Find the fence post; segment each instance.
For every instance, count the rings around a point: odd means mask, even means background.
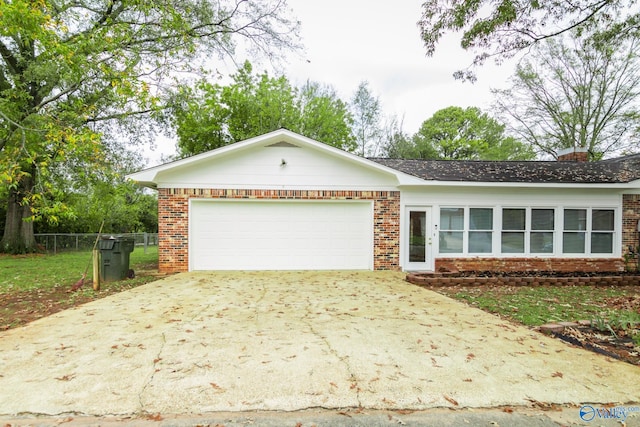
[[[144,239],[143,237],[144,245],[144,254],[147,254],[148,238],[148,233],[146,232],[144,232]]]

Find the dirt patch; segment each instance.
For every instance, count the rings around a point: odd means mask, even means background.
[[[76,291],[71,291],[73,283],[66,286],[56,286],[52,288],[6,293],[0,293],[0,330],[6,330],[22,326],[28,323],[51,315],[63,310],[78,306],[88,302],[103,298],[153,281],[158,279],[157,266],[155,266],[156,270],[140,270],[135,278],[120,281],[101,284],[100,290],[94,291],[90,280]]]

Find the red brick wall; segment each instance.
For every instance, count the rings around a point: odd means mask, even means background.
[[[616,258],[496,258],[484,258],[475,257],[471,258],[440,258],[435,260],[435,271],[498,271],[502,272],[521,271],[532,271],[587,272],[612,272],[624,270],[624,263],[622,259]]]
[[[558,161],[565,161],[582,162],[586,162],[589,160],[588,157],[589,156],[588,152],[584,151],[573,151],[575,152],[570,152],[563,155],[558,155],[557,158]]]
[[[181,272],[188,271],[188,207],[190,198],[260,199],[317,200],[372,200],[374,204],[374,270],[399,270],[400,210],[400,192],[310,190],[231,190],[209,189],[179,189],[158,189],[159,226],[159,268],[161,272]]]
[[[623,195],[623,222],[622,229],[622,253],[625,254],[629,252],[628,249],[630,245],[637,250],[639,243],[639,238],[637,228],[640,217],[640,195]]]

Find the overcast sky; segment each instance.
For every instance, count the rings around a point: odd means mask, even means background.
[[[471,63],[472,55],[461,50],[457,37],[447,37],[438,47],[435,57],[426,57],[417,26],[421,13],[421,0],[288,0],[289,7],[302,23],[301,31],[305,52],[301,55],[292,55],[282,69],[295,87],[303,84],[307,79],[333,86],[343,100],[349,101],[361,81],[368,81],[370,89],[380,99],[385,116],[396,115],[404,120],[403,130],[410,134],[416,133],[422,122],[438,110],[450,106],[477,106],[484,110],[491,105],[490,88],[505,87],[512,67],[487,65],[478,72],[478,82],[471,84],[454,80],[452,76],[454,71],[467,67]],[[161,154],[171,154],[175,152],[173,141],[162,141],[155,152],[145,153],[155,165]],[[266,66],[257,63],[253,71],[262,72]],[[268,70],[273,76],[274,70]]]
[[[490,87],[504,87],[512,69],[508,67],[488,66],[479,73],[479,81],[473,84],[453,80],[452,73],[471,64],[472,55],[460,49],[458,39],[453,36],[447,38],[438,48],[434,57],[426,57],[417,25],[420,16],[422,0],[325,0],[321,1],[299,0],[288,0],[289,5],[302,23],[302,34],[308,60],[291,59],[287,74],[293,83],[303,83],[307,78],[334,86],[343,99],[349,100],[362,80],[369,81],[371,90],[379,97],[386,115],[396,114],[400,117],[404,116],[404,130],[411,134],[417,131],[422,122],[438,110],[453,105],[464,107],[477,106],[484,109],[491,104]]]

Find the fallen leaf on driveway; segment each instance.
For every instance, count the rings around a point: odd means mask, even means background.
[[[215,383],[211,382],[210,384],[217,392],[222,393],[226,390]]]
[[[163,419],[163,418],[159,413],[157,414],[148,414],[145,418],[152,421],[162,421]]]
[[[564,375],[560,372],[554,372],[552,375],[552,377],[557,377],[562,378],[563,376]]]
[[[454,399],[445,394],[443,394],[444,399],[446,400],[455,406],[459,406],[459,403]]]

